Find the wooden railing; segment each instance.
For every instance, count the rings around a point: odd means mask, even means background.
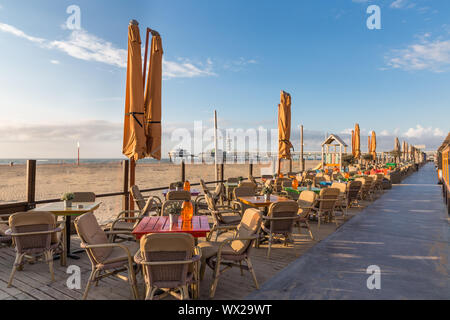
[[[53,199],[35,200],[36,192],[36,160],[27,160],[26,171],[26,201],[13,203],[1,204],[0,207],[0,215],[6,215],[18,212],[27,211],[33,209],[38,205],[62,201],[58,198]],[[122,161],[123,175],[123,180],[122,191],[114,192],[110,193],[96,194],[96,198],[101,198],[117,196],[122,196],[122,206],[123,210],[129,210],[130,206],[132,202],[131,195],[129,191],[129,160]],[[219,181],[207,181],[205,184],[225,183],[224,174],[224,164],[219,165]],[[185,161],[181,161],[181,167],[180,180],[184,182],[186,177]],[[142,189],[140,190],[144,193],[165,190],[168,186],[154,188]],[[253,164],[249,163],[249,174],[253,174]],[[199,186],[201,183],[191,183],[191,186]]]

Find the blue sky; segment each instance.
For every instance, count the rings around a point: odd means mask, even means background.
[[[158,30],[162,36],[164,49],[163,118],[165,153],[176,144],[170,140],[172,130],[182,127],[191,130],[194,122],[202,120],[205,126],[210,126],[213,109],[218,110],[221,128],[276,128],[277,107],[280,89],[292,94],[292,123],[294,127],[302,123],[305,127],[306,149],[318,150],[320,140],[327,131],[344,135],[358,121],[366,136],[373,129],[378,134],[380,149],[391,150],[395,136],[417,144],[426,144],[428,149],[436,148],[450,129],[448,124],[450,93],[450,2],[442,0],[393,0],[237,1],[105,1],[24,1],[0,0],[0,120],[0,158],[23,157],[73,157],[76,141],[81,141],[85,157],[119,157],[121,152],[128,20],[134,18],[140,22],[142,38],[145,25]],[[74,4],[81,8],[81,32],[64,28],[68,15],[65,8]],[[380,5],[382,30],[370,30],[366,27],[367,7],[372,4]],[[294,144],[299,133],[293,131]]]

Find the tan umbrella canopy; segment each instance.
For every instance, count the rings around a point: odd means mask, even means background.
[[[373,157],[373,160],[376,160],[376,155],[377,157],[376,150],[377,143],[376,140],[376,135],[375,131],[372,131],[372,135],[370,149],[371,147],[371,153]]]
[[[125,112],[124,126],[123,145],[123,154],[129,158],[136,160],[144,158],[146,153],[146,143],[144,115],[144,98],[141,49],[141,41],[139,29],[137,21],[132,20],[128,27],[128,53],[127,72],[126,89]]]
[[[360,146],[360,129],[359,124],[356,124],[355,127],[355,158],[358,159],[359,159],[361,155]]]
[[[291,154],[290,150],[294,147],[290,141],[291,121],[291,98],[290,94],[283,91],[281,91],[280,99],[280,103],[278,107],[278,124],[279,146],[279,164],[280,164],[281,159],[291,159]],[[279,165],[279,173],[281,169]]]
[[[394,147],[394,151],[397,153],[401,151],[401,148],[400,143],[398,137],[396,137]],[[396,159],[399,157],[395,156]]]
[[[146,123],[145,126],[147,139],[146,148],[146,155],[161,161],[161,101],[162,79],[162,63],[163,51],[161,38],[159,34],[154,31],[152,35],[151,50],[149,64],[149,69],[147,83],[145,94],[144,106]]]
[[[352,131],[351,144],[353,158],[355,155],[355,132],[353,129]]]

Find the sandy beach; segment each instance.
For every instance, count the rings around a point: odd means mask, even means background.
[[[36,200],[59,198],[64,192],[91,191],[97,194],[118,192],[122,190],[123,171],[121,162],[112,162],[110,163],[82,163],[78,166],[71,164],[38,164],[36,172]],[[137,164],[136,171],[136,183],[142,189],[154,188],[168,186],[169,183],[180,180],[181,168],[179,164],[162,163],[152,164]],[[3,164],[0,168],[0,204],[15,202],[26,201],[26,165],[20,165],[8,166]],[[186,164],[186,179],[193,183],[198,183],[200,179],[207,181],[215,181],[214,165],[208,164]],[[102,204],[95,213],[99,221],[104,223],[111,219],[120,212],[122,207],[121,196],[101,198]],[[242,176],[247,178],[248,172],[248,164],[226,164],[224,172],[225,178]],[[254,176],[259,176],[262,170],[270,170],[270,163],[264,164],[254,164]],[[318,161],[306,161],[306,167],[310,168],[316,165]],[[288,171],[288,161],[282,165],[283,171]],[[294,161],[293,170],[299,170],[299,163]],[[159,191],[152,194],[162,197],[161,192]]]

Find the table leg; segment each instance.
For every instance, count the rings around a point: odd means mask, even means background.
[[[65,223],[66,223],[66,248],[66,253],[69,258],[77,260],[81,258],[80,257],[74,254],[83,252],[86,250],[82,249],[76,250],[72,252],[70,249],[71,243],[71,220],[71,216],[68,215],[64,218],[66,219]]]

